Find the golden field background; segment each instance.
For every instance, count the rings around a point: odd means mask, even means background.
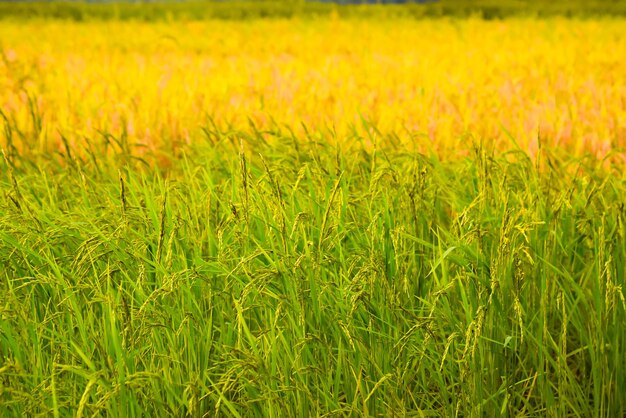
[[[384,134],[385,141],[424,149],[432,146],[440,154],[465,150],[471,137],[504,149],[512,146],[507,131],[523,147],[534,153],[539,135],[542,142],[579,154],[589,152],[600,157],[626,144],[626,21],[619,19],[585,20],[539,20],[518,18],[503,21],[463,20],[264,20],[241,22],[214,21],[189,23],[91,22],[84,23],[38,20],[0,24],[0,107],[8,124],[30,141],[32,149],[43,151],[59,146],[61,135],[74,144],[106,134],[122,135],[141,152],[201,139],[202,127],[213,123],[236,130],[250,130],[250,119],[259,130],[285,126],[300,135],[304,130],[334,132],[334,140],[349,140],[359,133],[372,142],[372,126]]]

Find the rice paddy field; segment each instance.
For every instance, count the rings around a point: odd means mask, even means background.
[[[174,416],[179,417],[368,417],[618,417],[626,415],[626,301],[624,295],[626,244],[626,17],[512,16],[491,21],[477,16],[416,19],[400,15],[345,17],[336,11],[327,15],[283,18],[219,19],[64,19],[46,16],[0,18],[0,417]]]

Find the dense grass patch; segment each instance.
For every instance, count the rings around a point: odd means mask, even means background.
[[[67,19],[80,21],[91,19],[139,20],[150,21],[178,20],[229,19],[242,20],[254,18],[326,17],[331,15],[343,17],[401,17],[405,18],[460,17],[480,16],[486,19],[499,19],[514,16],[544,17],[549,16],[586,17],[609,16],[626,16],[626,3],[616,0],[559,0],[547,2],[540,0],[508,0],[504,1],[484,0],[442,0],[418,4],[414,3],[400,4],[346,4],[340,5],[330,2],[288,1],[273,0],[261,1],[205,1],[194,0],[179,2],[117,2],[89,3],[73,1],[0,2],[0,18],[18,17],[23,18],[41,17]]]
[[[206,140],[186,149],[165,168],[155,170],[125,154],[114,155],[95,144],[45,157],[24,157],[14,148],[5,149],[0,174],[0,397],[5,416],[169,415],[266,416],[346,415],[419,416],[622,416],[626,409],[624,265],[626,250],[624,179],[593,158],[573,158],[555,150],[541,150],[535,160],[520,152],[493,154],[477,143],[470,156],[454,162],[408,151],[362,146],[358,139],[340,141],[342,148],[329,147],[331,139],[312,132],[308,139],[274,131],[280,140],[269,146],[254,130],[227,132],[206,129]]]

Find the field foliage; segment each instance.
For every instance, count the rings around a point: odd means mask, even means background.
[[[516,16],[537,17],[550,17],[554,16],[588,18],[603,16],[626,16],[626,4],[619,0],[553,0],[548,2],[543,0],[457,0],[409,1],[405,4],[357,4],[368,2],[357,0],[318,1],[298,0],[228,0],[208,1],[204,0],[176,1],[168,0],[156,1],[108,1],[96,0],[90,3],[75,1],[5,1],[0,3],[0,18],[24,18],[41,17],[80,21],[95,19],[102,20],[133,20],[156,21],[222,19],[231,20],[242,20],[270,18],[302,18],[338,16],[345,18],[384,18],[395,17],[423,19],[446,17],[464,18],[469,17],[479,17],[489,20]],[[381,0],[380,3],[392,3],[388,0]]]
[[[626,411],[626,303],[624,289],[626,246],[624,152],[626,137],[626,43],[623,19],[514,18],[500,21],[478,19],[345,19],[329,18],[199,22],[71,21],[51,19],[3,20],[0,31],[0,416],[39,416],[466,416],[623,416]]]

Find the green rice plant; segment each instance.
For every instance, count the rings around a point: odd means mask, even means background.
[[[468,157],[447,160],[386,146],[384,133],[375,147],[366,147],[363,138],[334,138],[332,132],[309,132],[308,140],[278,127],[271,132],[222,130],[207,125],[202,136],[170,159],[169,167],[154,165],[163,155],[134,158],[131,146],[110,146],[108,134],[52,156],[5,147],[0,176],[0,398],[3,416],[406,416],[620,416],[624,413],[626,310],[624,296],[625,214],[623,177],[610,171],[621,169],[590,158],[573,158],[562,151],[542,149],[535,160],[520,151],[494,153],[478,142]]]

